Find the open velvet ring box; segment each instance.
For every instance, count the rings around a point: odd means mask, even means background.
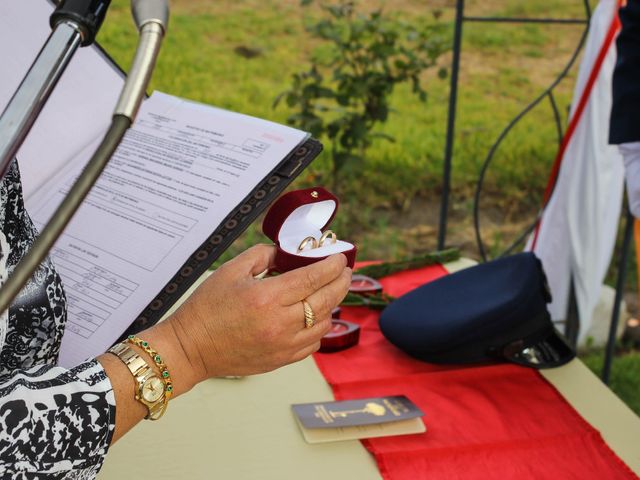
[[[347,258],[348,266],[353,268],[356,255],[356,246],[344,240],[328,238],[320,247],[299,249],[309,236],[318,241],[335,216],[339,202],[335,196],[320,186],[319,187],[293,191],[283,195],[271,206],[263,221],[263,232],[278,246],[275,261],[275,270],[281,273],[309,265],[337,253],[343,253]]]

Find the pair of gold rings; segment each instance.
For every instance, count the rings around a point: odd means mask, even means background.
[[[322,247],[327,239],[327,238],[331,238],[331,244],[335,244],[337,241],[337,236],[332,230],[328,230],[323,233],[319,240],[312,236],[307,237],[299,244],[297,252],[303,252],[310,244],[311,248],[309,249],[314,249]]]

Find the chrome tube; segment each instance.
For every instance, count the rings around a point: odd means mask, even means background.
[[[115,108],[114,115],[123,115],[134,121],[142,101],[145,95],[145,90],[148,84],[157,59],[165,32],[163,26],[155,22],[148,22],[143,25],[140,30],[140,39],[133,62],[126,81],[117,104]]]
[[[29,132],[39,114],[73,55],[82,42],[81,30],[76,23],[65,21],[58,24],[51,34],[14,95],[0,117],[0,177],[4,174]]]

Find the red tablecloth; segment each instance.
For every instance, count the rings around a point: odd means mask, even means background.
[[[346,399],[405,394],[425,412],[426,433],[366,440],[362,443],[375,457],[384,479],[427,479],[434,480],[464,479],[539,480],[592,479],[596,480],[633,479],[639,478],[613,453],[600,436],[537,371],[513,365],[501,365],[466,367],[430,365],[411,358],[384,339],[378,328],[378,313],[364,308],[344,308],[342,318],[359,323],[362,329],[359,345],[345,351],[328,354],[314,354],[315,361],[333,390],[336,399]],[[443,267],[436,266],[397,274],[381,280],[386,293],[399,296],[420,285],[447,273]]]

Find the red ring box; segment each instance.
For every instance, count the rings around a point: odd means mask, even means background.
[[[277,246],[274,270],[281,273],[309,265],[323,259],[332,254],[343,253],[347,258],[348,266],[353,268],[355,261],[357,248],[352,243],[339,239],[334,245],[329,238],[322,247],[312,249],[306,248],[303,252],[298,252],[298,247],[305,238],[310,236],[319,239],[324,231],[330,224],[337,212],[339,201],[334,195],[321,187],[316,187],[307,189],[293,191],[283,195],[271,206],[264,219],[262,227],[263,231]]]
[[[383,287],[377,280],[364,275],[353,274],[349,292],[356,294],[365,296],[370,295],[381,293],[383,291]]]
[[[332,328],[326,335],[322,337],[321,342],[320,352],[325,353],[340,351],[358,344],[360,333],[360,326],[354,323],[334,318],[332,320]]]

